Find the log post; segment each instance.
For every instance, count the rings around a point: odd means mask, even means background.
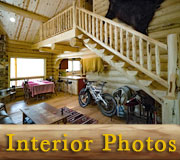
[[[176,87],[177,75],[177,68],[178,52],[178,38],[177,34],[172,34],[168,35],[168,82],[169,86],[168,91],[168,97],[175,98],[176,96],[176,91],[177,85]]]
[[[76,38],[71,38],[73,39],[70,39],[69,43],[71,47],[82,47],[83,45],[83,44],[80,40]]]
[[[168,35],[168,82],[169,86],[168,93],[168,98],[167,96],[162,107],[162,120],[163,124],[180,124],[180,90],[177,90],[177,89],[180,85],[179,79],[180,79],[178,76],[180,72],[180,39],[179,39],[177,34],[170,34],[172,35]]]
[[[180,124],[180,91],[177,95],[177,99],[174,100],[166,99],[163,105],[162,106],[162,123],[165,124]]]

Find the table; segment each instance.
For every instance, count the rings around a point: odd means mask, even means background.
[[[28,86],[32,94],[32,98],[33,97],[36,95],[42,94],[45,93],[54,93],[54,90],[55,86],[54,82],[46,81],[47,80],[43,80],[41,81],[28,81]]]
[[[65,125],[67,122],[67,117],[71,114],[67,113],[61,111],[63,110],[55,108],[46,103],[41,103],[27,108],[21,109],[20,110],[22,111],[23,115],[23,124],[26,117],[28,117],[36,124],[58,124],[62,121]]]
[[[9,89],[6,89],[0,90],[0,102],[5,103],[9,102],[14,99],[16,98],[16,91],[11,91],[11,89],[7,88]]]

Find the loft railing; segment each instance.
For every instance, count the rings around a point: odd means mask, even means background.
[[[40,41],[47,39],[54,36],[65,32],[72,29],[73,27],[73,20],[74,16],[73,12],[73,8],[72,6],[70,7],[64,11],[60,13],[45,23],[43,24],[42,25],[39,32],[40,34]]]
[[[73,6],[62,12],[57,15],[50,20],[43,24],[40,29],[40,39],[41,41],[65,32],[69,30],[77,28],[85,34],[87,35],[102,46],[116,55],[134,67],[150,77],[160,83],[165,87],[168,88],[169,84],[168,85],[169,80],[168,73],[168,49],[167,45],[151,38],[132,29],[125,25],[115,22],[104,17],[89,11],[82,8],[76,7],[74,3]]]

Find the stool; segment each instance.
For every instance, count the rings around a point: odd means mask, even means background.
[[[58,80],[59,85],[58,89],[59,93],[61,90],[61,86],[60,88],[61,84],[61,83],[65,82],[62,80]]]
[[[4,103],[0,103],[0,110],[5,110],[7,113],[6,107]]]
[[[68,80],[64,83],[66,83],[67,87],[66,93],[68,93],[68,86],[71,85],[70,94],[72,94],[72,81]]]
[[[16,99],[16,91],[11,91],[10,94],[10,99],[11,101]]]
[[[135,106],[140,104],[138,100],[137,101],[136,97],[134,97],[132,98],[125,103],[125,106],[127,106],[127,117],[126,122],[128,125],[130,121],[133,116],[134,116]],[[141,113],[141,108],[140,111]]]

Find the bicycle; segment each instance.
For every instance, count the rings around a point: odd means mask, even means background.
[[[115,99],[111,95],[107,93],[103,93],[103,89],[104,85],[108,82],[102,82],[98,85],[100,86],[95,86],[92,84],[96,82],[94,81],[85,81],[86,85],[86,87],[81,90],[79,94],[79,102],[80,106],[84,108],[88,106],[91,102],[93,98],[98,105],[103,115],[110,117],[112,117],[116,112],[116,103]]]

